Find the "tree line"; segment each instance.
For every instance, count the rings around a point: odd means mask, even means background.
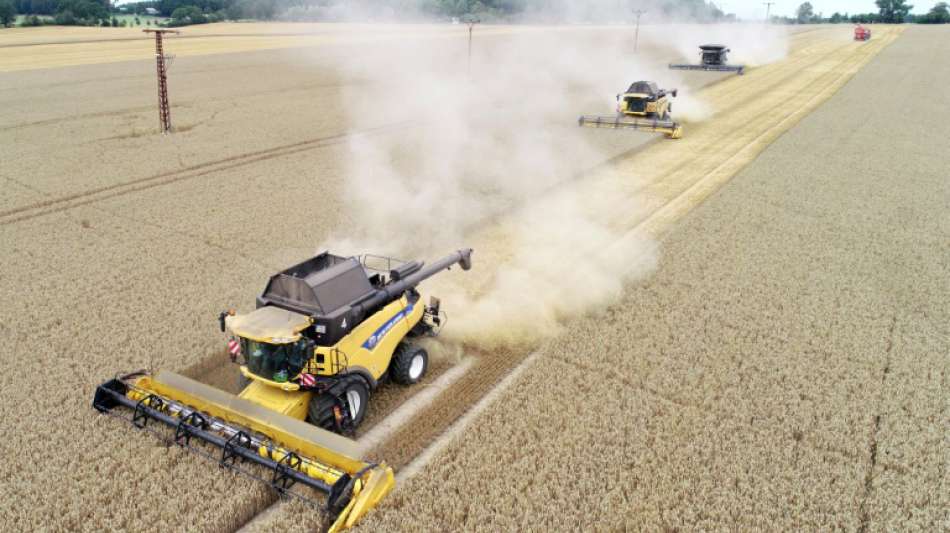
[[[703,22],[734,21],[736,16],[721,11],[715,3],[702,0],[619,0],[615,2],[578,2],[574,0],[147,0],[123,5],[123,10],[138,15],[156,12],[167,19],[162,25],[175,26],[241,19],[326,21],[407,18],[471,18],[486,22],[514,22],[525,20],[560,22],[575,20],[601,22],[616,20],[618,13],[629,18],[634,6],[648,5],[651,19],[684,20]],[[117,8],[107,0],[0,0],[0,26],[11,26],[18,13],[28,15],[20,25],[48,23],[67,25],[120,25],[116,19]],[[947,2],[940,1],[925,15],[910,15],[912,7],[903,0],[876,0],[878,13],[849,14],[836,12],[829,16],[814,12],[812,4],[807,1],[800,5],[794,17],[772,17],[772,22],[790,24],[813,23],[950,23],[950,9]]]
[[[950,22],[950,6],[947,2],[941,1],[934,5],[928,13],[921,15],[915,15],[910,13],[914,6],[907,4],[905,0],[876,0],[878,12],[854,14],[836,12],[826,18],[820,13],[816,14],[811,3],[806,1],[798,7],[795,17],[773,17],[774,22],[793,24],[833,23],[896,23],[945,24]]]
[[[597,2],[578,2],[574,0],[147,0],[123,5],[123,11],[139,15],[154,12],[170,20],[162,24],[172,26],[241,19],[271,20],[275,19],[324,21],[347,20],[429,20],[434,17],[443,19],[470,18],[486,22],[516,22],[526,20],[543,20],[553,22],[564,22],[574,20],[605,22],[615,20],[618,12],[632,18],[632,6],[643,4],[642,0],[624,0]],[[108,0],[0,0],[0,24],[9,25],[17,13],[31,15],[34,21],[39,16],[51,24],[110,25],[110,13],[118,11]],[[714,3],[703,0],[647,0],[655,17],[710,22],[735,19],[720,11]]]

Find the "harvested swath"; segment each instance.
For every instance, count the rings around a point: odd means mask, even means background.
[[[915,27],[877,58],[826,105],[790,131],[664,239],[664,257],[654,277],[625,291],[622,302],[599,316],[572,322],[563,336],[545,346],[540,360],[461,436],[389,500],[387,512],[374,514],[365,526],[370,530],[663,529],[829,529],[884,530],[896,527],[935,531],[943,527],[950,502],[946,485],[948,338],[950,288],[946,283],[950,258],[945,217],[939,217],[949,195],[937,142],[948,132],[949,117],[924,111],[934,108],[922,92],[950,81],[949,68],[923,68],[927,58],[948,51],[950,33]],[[895,126],[889,117],[865,115],[865,126],[855,133],[851,119],[862,114],[868,101],[903,103],[909,97],[925,123]],[[893,156],[913,146],[918,157],[912,164]],[[932,105],[946,105],[948,96],[941,94]],[[936,134],[922,140],[920,126]]]

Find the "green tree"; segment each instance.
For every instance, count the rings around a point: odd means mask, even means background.
[[[812,3],[808,2],[805,2],[798,7],[797,12],[797,19],[799,23],[804,24],[809,22],[814,16]]]
[[[834,12],[836,13],[833,13],[829,20],[832,23],[836,23],[834,24],[840,23],[846,20],[847,20],[847,16],[842,14],[838,12]]]
[[[193,5],[177,7],[171,15],[173,25],[177,25],[202,24],[208,22],[207,18],[204,14],[201,9]]]
[[[91,0],[60,0],[55,12],[55,23],[61,25],[94,25],[99,21],[105,21],[108,26],[108,12],[103,3]]]
[[[946,2],[939,2],[925,15],[919,18],[919,22],[927,24],[945,24],[950,23],[950,5]]]
[[[16,9],[12,0],[0,0],[0,27],[12,26],[16,19]]]
[[[879,9],[879,21],[885,23],[903,23],[913,6],[906,4],[905,0],[876,0],[876,4]]]

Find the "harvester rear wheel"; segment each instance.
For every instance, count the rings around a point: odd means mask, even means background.
[[[390,373],[393,380],[402,385],[410,385],[419,382],[426,373],[428,366],[428,355],[425,349],[409,344],[401,344],[394,353],[391,364]]]
[[[336,393],[328,392],[315,396],[311,399],[308,410],[308,416],[310,423],[332,431],[345,433],[356,429],[360,424],[365,416],[367,410],[369,397],[369,389],[364,379],[355,375],[350,375],[341,378],[340,383],[332,388]]]

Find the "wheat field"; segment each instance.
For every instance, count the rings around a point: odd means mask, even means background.
[[[532,352],[537,355],[513,384],[399,488],[369,520],[365,530],[630,528],[887,529],[906,525],[933,530],[946,523],[947,225],[937,214],[948,198],[935,148],[939,133],[919,140],[912,123],[896,125],[866,113],[867,102],[887,106],[898,76],[917,76],[915,87],[938,86],[947,73],[921,67],[915,52],[945,53],[948,33],[880,26],[869,43],[853,43],[846,27],[805,28],[767,37],[788,46],[741,77],[666,71],[665,64],[687,54],[670,44],[670,29],[644,31],[643,58],[599,57],[630,46],[625,28],[485,27],[479,31],[472,75],[457,59],[465,54],[465,31],[449,26],[214,24],[170,38],[173,136],[156,136],[151,42],[128,29],[14,30],[0,48],[0,124],[4,196],[0,202],[0,243],[4,250],[0,323],[20,368],[3,376],[0,428],[12,435],[0,501],[33,501],[31,506],[4,505],[0,515],[11,529],[148,529],[156,525],[205,531],[317,529],[322,516],[298,504],[281,504],[253,519],[276,500],[269,490],[89,409],[93,387],[122,369],[170,368],[227,389],[235,382],[213,319],[223,307],[248,308],[269,274],[328,245],[435,258],[457,244],[477,249],[472,273],[446,275],[423,287],[441,295],[452,316],[430,381],[464,357],[476,358],[471,371],[369,454],[403,470]],[[614,92],[630,80],[626,69],[679,86],[687,136],[674,144],[648,135],[580,130],[572,122],[580,112],[609,112]],[[413,389],[386,389],[375,398],[366,430],[414,394]],[[918,155],[910,174],[883,149],[897,139],[901,151]],[[935,133],[946,129],[921,96],[912,100]],[[848,135],[855,116],[861,116],[860,142]],[[888,185],[902,171],[915,188]],[[547,58],[556,47],[573,49],[562,58]],[[879,257],[903,257],[879,269]],[[467,148],[474,132],[488,138]],[[50,524],[49,507],[64,509]]]

